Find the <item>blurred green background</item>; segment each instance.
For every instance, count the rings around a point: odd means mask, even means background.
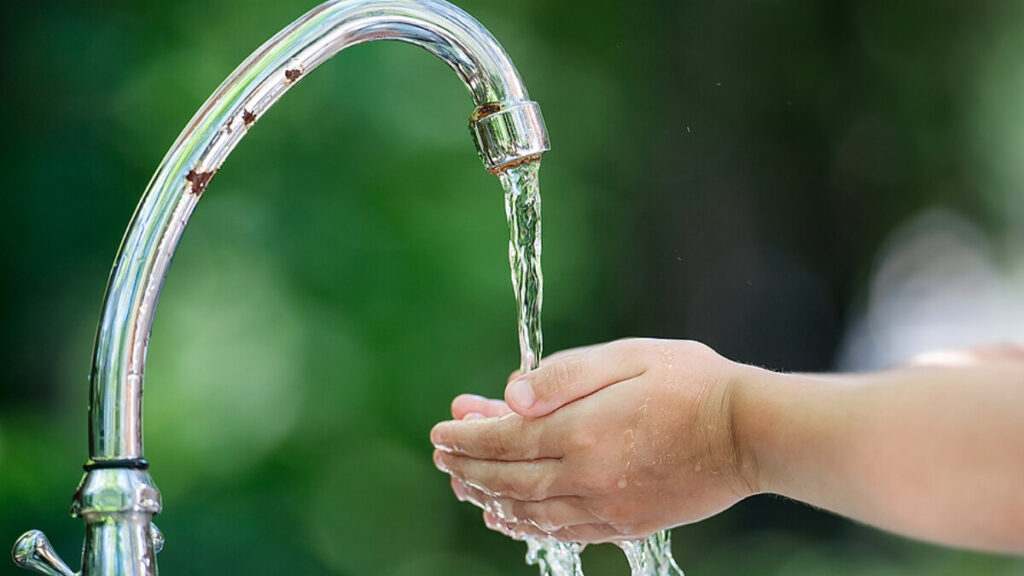
[[[841,363],[853,328],[872,299],[872,276],[887,240],[907,222],[936,209],[966,229],[993,269],[1017,279],[1024,213],[1024,3],[874,0],[593,2],[464,0],[460,5],[484,23],[506,47],[545,114],[553,144],[541,173],[544,199],[545,334],[547,351],[630,335],[702,339],[729,357],[782,370],[829,370]],[[463,85],[438,59],[402,44],[376,43],[349,49],[302,81],[250,134],[215,178],[180,245],[157,315],[147,369],[146,452],[166,506],[158,522],[169,542],[159,561],[164,574],[528,575],[523,546],[485,529],[476,510],[452,498],[446,477],[432,469],[428,431],[460,391],[499,395],[518,358],[500,186],[481,168],[465,126],[472,107]],[[138,198],[166,150],[205,98],[257,46],[314,5],[308,1],[184,0],[177,2],[21,2],[9,6],[0,25],[4,196],[0,410],[0,545],[30,528],[42,528],[75,568],[83,529],[65,514],[86,455],[86,395],[92,341],[109,266]],[[908,542],[775,497],[759,497],[674,534],[676,557],[688,574],[1024,575],[1022,561]],[[583,555],[588,576],[624,574],[627,563],[613,546],[595,546]]]

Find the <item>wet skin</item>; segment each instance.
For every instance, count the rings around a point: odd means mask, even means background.
[[[453,400],[452,420],[440,423],[431,431],[436,466],[451,476],[455,495],[485,509],[485,521],[492,528],[516,537],[550,535],[565,541],[592,542],[635,540],[663,529],[704,519],[753,494],[771,491],[901,534],[949,545],[1024,554],[1024,418],[1024,353],[1020,347],[1010,346],[929,354],[906,366],[871,374],[837,375],[781,374],[729,361],[702,344],[686,341],[631,339],[563,352],[546,359],[534,373],[511,376],[503,402],[465,394]]]

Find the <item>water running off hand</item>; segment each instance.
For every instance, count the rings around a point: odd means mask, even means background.
[[[541,240],[541,201],[538,177],[540,162],[535,160],[508,169],[499,175],[505,194],[505,204],[510,233],[509,254],[512,281],[518,308],[518,332],[521,356],[521,370],[525,373],[537,367],[542,353],[542,335],[540,317],[542,301]],[[672,558],[669,532],[660,532],[643,541],[628,541],[620,544],[628,559],[633,576],[684,576]],[[542,576],[583,576],[580,555],[583,545],[560,542],[552,538],[540,539],[527,538],[527,564],[538,566]]]

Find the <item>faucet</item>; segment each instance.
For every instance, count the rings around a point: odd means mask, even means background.
[[[537,161],[550,146],[538,104],[532,101],[509,57],[485,28],[465,12],[443,0],[333,0],[316,7],[265,43],[235,70],[197,112],[166,155],[146,189],[122,241],[107,285],[90,374],[89,419],[89,457],[71,507],[71,515],[85,521],[85,536],[81,572],[75,573],[56,555],[43,533],[37,530],[24,533],[11,552],[17,565],[51,576],[156,576],[156,554],[163,547],[163,536],[151,520],[162,509],[161,498],[144,458],[142,419],[143,375],[154,313],[170,261],[189,218],[214,174],[251,126],[302,77],[346,47],[375,40],[396,40],[420,46],[445,61],[465,83],[476,106],[469,119],[470,131],[484,165],[490,173],[501,174],[512,166]]]

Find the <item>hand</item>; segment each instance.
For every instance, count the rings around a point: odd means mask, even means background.
[[[485,517],[491,527],[516,536],[552,536],[564,541],[591,542],[634,540],[671,526],[692,522],[717,513],[756,491],[751,470],[733,440],[730,397],[735,382],[746,367],[730,362],[699,343],[682,341],[626,340],[556,354],[529,375],[513,377],[506,390],[506,403],[462,395],[453,402],[453,417],[466,419],[439,423],[431,433],[436,466],[452,475],[455,494],[487,510]]]
[[[502,416],[513,411],[505,401],[490,399],[474,394],[462,394],[454,399],[451,406],[452,417],[456,420],[470,420],[488,417]],[[550,356],[542,362],[546,365],[551,364],[572,356],[577,356],[599,346],[595,345],[558,352]],[[507,380],[508,384],[518,379],[522,374],[519,369],[511,373]],[[524,415],[539,415],[538,407],[534,407],[532,411],[520,409],[520,413]],[[562,403],[567,403],[573,399],[565,398]],[[549,407],[548,412],[555,409],[555,407]]]

